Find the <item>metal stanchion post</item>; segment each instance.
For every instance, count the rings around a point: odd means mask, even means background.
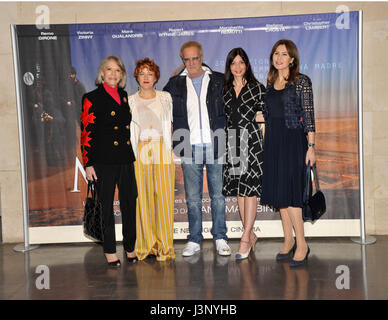
[[[363,245],[372,244],[376,242],[376,238],[370,236],[366,236],[365,224],[364,195],[363,155],[363,114],[362,77],[362,43],[363,38],[362,17],[362,12],[360,9],[359,14],[359,21],[358,48],[359,52],[358,63],[358,103],[359,107],[358,109],[359,143],[359,168],[360,202],[360,211],[361,238],[350,238],[354,242]]]
[[[18,131],[19,135],[20,157],[22,187],[23,220],[24,226],[24,244],[17,245],[13,250],[20,252],[25,252],[40,247],[37,245],[30,246],[29,242],[29,230],[28,211],[27,188],[26,178],[25,157],[24,127],[23,122],[23,112],[21,104],[21,94],[19,76],[20,76],[19,69],[18,52],[18,48],[16,34],[15,25],[11,25],[11,31],[13,52],[14,66],[15,80],[16,94],[18,113]]]

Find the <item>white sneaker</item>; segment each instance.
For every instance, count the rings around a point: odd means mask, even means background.
[[[197,243],[190,241],[189,241],[184,249],[182,253],[182,256],[186,256],[186,257],[194,255],[195,253],[200,251],[200,245]]]
[[[216,240],[216,245],[217,251],[219,255],[226,256],[231,255],[231,250],[227,243],[224,239],[220,239]]]

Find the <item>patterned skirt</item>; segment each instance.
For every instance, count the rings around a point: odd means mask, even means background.
[[[244,128],[237,129],[227,128],[227,142],[225,162],[223,168],[223,196],[245,196],[250,197],[254,196],[261,197],[262,181],[263,149],[262,129],[259,124],[252,124]]]

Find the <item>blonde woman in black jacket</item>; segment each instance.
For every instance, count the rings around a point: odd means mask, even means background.
[[[133,163],[135,159],[130,140],[131,113],[129,108],[127,92],[123,90],[126,82],[126,72],[125,67],[121,59],[115,56],[107,56],[100,64],[96,81],[97,89],[85,94],[82,100],[81,123],[81,148],[87,180],[96,180],[96,187],[102,206],[104,226],[105,224],[103,247],[107,261],[110,266],[120,266],[120,261],[116,253],[115,226],[115,219],[113,211],[113,204],[116,185],[118,186],[123,231],[123,244],[127,260],[134,263],[137,259],[134,249],[136,238],[136,207],[137,189]]]

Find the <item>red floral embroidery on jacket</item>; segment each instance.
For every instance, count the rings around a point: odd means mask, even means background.
[[[92,146],[88,143],[93,139],[89,136],[91,132],[90,129],[88,132],[87,128],[90,123],[94,123],[94,121],[95,117],[93,112],[90,112],[90,108],[93,104],[86,98],[85,98],[81,114],[81,121],[83,129],[81,133],[81,143],[83,162],[85,167],[89,160],[87,156],[88,152],[85,147],[90,147]]]

